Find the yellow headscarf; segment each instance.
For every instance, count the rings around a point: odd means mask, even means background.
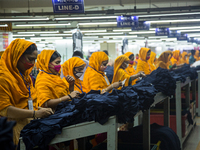
[[[135,61],[134,64],[128,64],[130,65],[126,68],[126,72],[131,76],[135,74],[135,69],[132,67],[135,65]],[[132,52],[128,52],[123,55],[127,56],[129,59],[130,55],[134,54]]]
[[[170,56],[169,55],[173,54],[169,52],[171,51],[166,51],[162,53],[158,59],[158,62],[156,66],[157,68],[160,67],[164,69],[169,69],[169,60]]]
[[[140,73],[138,72],[142,71],[147,75],[148,75],[152,72],[151,69],[150,65],[147,60],[147,58],[146,60],[147,54],[150,49],[148,48],[144,48],[144,47],[140,49],[139,55],[140,59],[138,61],[137,70],[136,68],[136,73]]]
[[[151,71],[154,71],[156,68],[154,64],[154,62],[156,58],[156,53],[155,53],[151,51],[150,60],[149,58],[148,62],[151,68]]]
[[[182,65],[183,64],[187,63],[187,61],[185,57],[186,55],[187,57],[187,52],[183,52],[181,56],[182,56],[181,61]]]
[[[52,73],[49,69],[49,64],[51,57],[55,51],[56,50],[43,50],[38,56],[37,61],[37,65],[41,71],[39,73],[36,80],[36,85],[35,85],[37,92],[39,106],[41,106],[47,101],[50,99],[55,99],[60,98],[71,93],[69,91],[69,86],[65,80],[64,82],[65,78],[61,79],[60,76],[52,74]]]
[[[188,65],[189,63],[189,59],[191,55],[191,53],[189,53],[186,61],[187,63]]]
[[[112,83],[122,81],[126,79],[125,86],[128,86],[130,77],[131,76],[127,73],[126,73],[124,69],[120,68],[122,64],[126,61],[129,61],[129,58],[127,56],[123,55],[122,55],[118,57],[117,57],[114,64],[114,73]],[[120,87],[119,89],[121,89]]]
[[[108,79],[104,73],[105,72],[100,71],[100,67],[103,61],[105,61],[109,59],[106,53],[104,52],[94,52],[91,56],[89,60],[89,67],[87,67],[86,72],[85,71],[83,82],[86,89],[86,91],[83,91],[87,93],[92,90],[102,90],[108,87],[110,84]]]
[[[22,55],[30,45],[34,44],[34,43],[21,39],[17,39],[11,42],[11,43],[5,51],[2,56],[0,62],[0,110],[1,110],[9,106],[12,106],[23,109],[28,109],[28,105],[29,91],[27,86],[25,85],[24,80],[25,78],[25,82],[30,85],[31,95],[33,102],[34,109],[37,110],[37,104],[35,90],[33,87],[32,81],[30,76],[29,75],[32,69],[33,68],[26,70],[25,74],[23,79],[17,67],[17,64],[19,60]]]
[[[197,62],[199,59],[199,50],[196,50],[194,57],[196,60]]]
[[[75,67],[79,67],[83,65],[85,66],[86,65],[84,61],[81,59],[77,57],[73,57],[63,63],[62,66],[64,76],[65,76],[69,75],[74,77],[75,81],[74,90],[76,91],[80,91],[78,92],[82,93],[81,89],[81,87],[84,92],[84,89],[82,81],[78,78],[75,77],[74,73],[74,69]]]
[[[179,65],[180,64],[179,60],[180,62],[180,51],[179,50],[175,50],[174,52],[173,50],[173,57],[171,59],[172,65],[176,64]]]

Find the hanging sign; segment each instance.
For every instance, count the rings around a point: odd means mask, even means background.
[[[156,28],[155,32],[155,36],[168,36],[169,34],[169,30],[170,32],[169,28]]]
[[[196,43],[197,40],[199,40],[193,37],[188,37],[188,40],[186,40],[190,43]]]
[[[118,16],[117,19],[117,27],[131,27],[138,26],[138,17],[136,16]]]
[[[52,0],[53,7],[54,13],[84,13],[84,0]]]
[[[181,32],[177,30],[172,30],[174,31],[169,31],[169,35],[168,38],[176,38],[180,36],[181,36]]]
[[[139,21],[138,26],[134,26],[133,25],[132,30],[149,30],[150,28],[150,23],[142,21]]]
[[[83,36],[80,30],[79,29],[75,29],[73,33],[72,32],[73,44],[73,51],[81,51],[82,53],[83,45],[83,39],[82,41]]]
[[[177,37],[177,40],[180,41],[185,41],[186,40],[187,42],[188,38],[188,35],[186,34],[181,34],[181,36]]]

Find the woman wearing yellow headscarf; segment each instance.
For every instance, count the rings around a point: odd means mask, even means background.
[[[169,59],[170,53],[167,51],[164,52],[159,56],[157,66],[156,64],[156,68],[160,67],[164,69],[169,69],[169,61],[170,57]]]
[[[187,52],[183,52],[181,56],[182,57],[181,60],[181,64],[183,64],[187,63],[187,57],[186,59],[187,55]]]
[[[157,70],[156,69],[154,62],[156,61],[156,53],[155,53],[151,51],[150,60],[149,58],[148,62],[151,68],[151,71]]]
[[[188,65],[189,63],[189,59],[191,55],[191,53],[189,53],[186,61],[187,63]]]
[[[69,76],[65,78],[61,79],[58,72],[59,72],[61,67],[60,63],[61,61],[61,57],[59,53],[57,51],[53,50],[44,50],[38,55],[37,62],[37,66],[40,70],[36,80],[36,85],[35,85],[37,93],[39,106],[54,108],[60,103],[63,101],[68,101],[78,96],[79,92],[75,91],[73,91],[74,81],[73,77]],[[67,80],[67,82],[64,81]],[[71,94],[69,93],[72,92]]]
[[[152,72],[149,62],[148,64],[148,60],[150,59],[151,50],[148,48],[143,48],[145,47],[141,48],[139,54],[140,58],[139,58],[137,67],[136,72],[137,73],[142,72],[140,71],[144,72],[147,76],[148,75]]]
[[[125,69],[128,67],[129,63],[129,58],[127,56],[123,55],[122,55],[118,57],[117,57],[114,64],[114,74],[112,83],[126,80],[124,86],[128,86],[132,84],[132,81],[140,77],[146,76],[141,72],[135,75],[130,76],[126,71],[125,73]],[[122,89],[120,88],[122,87],[118,88],[118,89]],[[133,84],[135,84],[134,82]]]
[[[73,77],[74,77],[75,81],[74,91],[75,89],[75,91],[79,91],[81,94],[84,90],[85,92],[85,89],[83,85],[83,80],[82,82],[79,78],[82,76],[84,68],[86,64],[83,60],[77,57],[73,57],[63,63],[62,65],[63,75],[65,76],[69,75]]]
[[[126,52],[128,53],[123,54],[128,57],[130,61],[129,64],[129,65],[126,69],[126,71],[130,76],[135,74],[135,69],[133,68],[135,64],[134,59],[134,54],[131,52]]]
[[[181,64],[180,63],[180,51],[179,50],[175,50],[174,52],[173,50],[173,58],[172,56],[171,61],[172,65],[176,64],[177,65]]]
[[[12,41],[1,57],[0,66],[0,115],[8,118],[8,120],[15,120],[17,123],[13,130],[13,136],[14,144],[17,145],[19,140],[20,133],[24,126],[29,123],[30,119],[27,118],[36,118],[34,117],[40,118],[47,117],[53,113],[51,109],[47,109],[43,108],[38,111],[37,99],[34,87],[30,76],[29,75],[34,65],[35,61],[37,57],[37,48],[35,44],[31,42],[21,39],[17,39]]]
[[[194,57],[196,60],[197,62],[199,59],[199,50],[196,50],[195,53]]]
[[[94,52],[91,56],[89,60],[89,66],[86,70],[83,81],[83,83],[86,89],[84,92],[88,93],[89,92],[92,90],[99,90],[102,92],[100,93],[110,92],[113,88],[117,88],[121,86],[122,84],[121,82],[117,82],[110,85],[109,81],[104,72],[107,67],[108,61],[108,57],[106,53],[104,52]]]

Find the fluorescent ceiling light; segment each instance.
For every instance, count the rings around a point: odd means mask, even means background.
[[[116,35],[123,34],[123,32],[119,33],[87,33],[84,35]]]
[[[0,25],[0,27],[8,27],[8,25],[6,24],[2,25]]]
[[[177,41],[177,38],[162,38],[159,40],[171,41]]]
[[[98,36],[86,36],[88,37],[84,36],[83,35],[83,39],[89,39],[94,38],[98,38]]]
[[[124,35],[125,36],[103,36],[103,38],[136,38],[138,36],[136,35],[132,36],[128,36]]]
[[[95,23],[79,23],[79,25],[105,25],[110,24],[117,25],[117,22],[97,22]]]
[[[85,20],[94,19],[106,19],[113,18],[117,18],[117,16],[95,16],[93,17],[74,17],[60,18],[53,18],[56,20],[80,20],[87,19]]]
[[[129,34],[144,34],[155,33],[155,31],[148,31],[144,32],[129,32]]]
[[[19,34],[40,34],[53,33],[59,33],[59,31],[46,31],[42,32],[44,31],[41,31],[37,32],[16,32]]]
[[[93,33],[100,32],[107,32],[107,30],[80,30],[80,32],[85,33],[92,33],[95,32]],[[65,31],[62,33],[72,33],[74,31]]]
[[[174,16],[187,15],[193,15],[194,14],[195,15],[200,14],[200,12],[193,12],[191,13],[179,13],[165,14],[159,14],[145,15],[139,15],[137,16],[141,18],[142,17],[151,17],[164,16]]]
[[[15,26],[63,26],[72,25],[69,23],[65,24],[18,24]]]
[[[30,37],[31,36],[35,36],[35,34],[28,34],[30,35],[26,34],[27,35],[16,34],[18,35],[13,35],[13,37],[20,37],[25,36]]]
[[[35,40],[48,39],[56,40],[59,39],[63,39],[63,37],[33,37],[35,38],[31,38],[31,40]]]
[[[182,20],[163,20],[151,21],[147,21],[145,22],[154,23],[160,23],[173,22],[199,22],[200,20],[200,19],[184,19]]]
[[[197,30],[178,30],[181,32],[193,32],[200,31],[200,29],[195,29]]]
[[[40,34],[40,36],[72,36],[72,34]]]
[[[147,37],[151,39],[152,38],[167,38],[167,36],[153,36],[151,37]]]
[[[189,37],[200,37],[200,34],[192,34],[194,35],[190,34],[192,35],[189,34]]]
[[[6,18],[2,19],[0,17],[0,21],[34,21],[45,20],[49,20],[49,18],[26,18],[28,19],[22,18],[15,18],[17,19],[13,18],[9,18],[11,19]]]
[[[128,32],[133,30],[130,29],[123,29],[119,30],[113,30],[113,32],[126,32],[127,31]]]
[[[189,27],[172,27],[168,29],[172,30],[176,30],[187,29],[195,29],[200,28],[200,26],[191,26]]]

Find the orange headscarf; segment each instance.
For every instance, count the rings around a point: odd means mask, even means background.
[[[4,110],[2,109],[9,107],[7,106],[12,106],[23,109],[28,109],[28,105],[29,91],[27,86],[25,85],[24,80],[25,78],[25,82],[30,85],[31,96],[33,100],[33,105],[35,110],[37,110],[37,105],[35,89],[34,89],[31,78],[29,75],[32,69],[33,68],[26,70],[25,74],[23,79],[17,67],[17,64],[19,60],[22,55],[30,45],[34,44],[34,43],[27,41],[23,39],[17,39],[13,41],[10,44],[3,54],[1,58],[0,65],[0,110]]]
[[[124,69],[120,68],[122,64],[126,61],[129,61],[129,58],[127,56],[123,55],[119,56],[118,56],[115,61],[114,66],[114,72],[113,79],[112,83],[116,82],[123,81],[126,79],[125,86],[128,86],[130,77],[131,76],[127,73],[126,73]],[[121,89],[120,87],[119,89]]]
[[[84,61],[81,59],[77,57],[73,57],[63,63],[62,65],[63,73],[64,76],[70,75],[70,76],[74,77],[75,81],[74,90],[76,91],[80,91],[78,92],[83,93],[81,92],[85,90],[84,89],[82,81],[78,78],[75,77],[74,73],[74,69],[75,67],[79,67],[83,65],[85,66],[86,65]],[[82,91],[81,90],[82,88]]]
[[[156,66],[157,68],[160,67],[164,69],[169,69],[169,61],[170,55],[169,57],[170,53],[169,51],[166,51],[162,53],[158,59],[158,62]]]
[[[189,63],[189,59],[191,55],[191,53],[189,53],[186,61],[187,63],[188,65]]]
[[[179,60],[180,62],[180,51],[179,50],[175,50],[174,52],[173,50],[173,58],[172,56],[171,61],[172,65],[176,64],[179,65],[180,64]]]
[[[187,59],[184,57],[187,56],[187,52],[183,52],[181,56],[182,56],[181,61],[182,65],[183,64],[187,63]]]
[[[155,53],[151,51],[150,60],[149,58],[148,62],[151,68],[151,71],[154,71],[156,68],[154,63],[156,58],[156,53]]]
[[[151,69],[150,65],[147,60],[147,58],[146,60],[147,54],[150,49],[148,48],[144,48],[144,47],[140,49],[139,55],[140,59],[138,61],[137,70],[136,68],[136,73],[140,73],[138,72],[142,71],[147,75],[148,75],[152,72]]]
[[[131,76],[135,74],[135,69],[132,67],[136,64],[128,64],[130,65],[126,68],[126,72]],[[127,56],[129,59],[130,55],[134,54],[132,52],[128,52],[123,55]]]
[[[36,85],[35,85],[37,92],[39,106],[41,106],[47,101],[51,99],[55,99],[60,98],[71,93],[69,91],[69,86],[65,81],[64,82],[65,78],[61,79],[60,76],[52,74],[52,73],[49,69],[49,62],[51,58],[51,57],[55,51],[56,50],[44,50],[38,55],[37,62],[37,66],[39,67],[40,71],[37,77],[36,81]]]
[[[104,52],[94,52],[91,56],[89,60],[89,67],[87,68],[85,73],[84,76],[83,82],[86,89],[86,91],[83,91],[87,93],[92,90],[102,90],[108,87],[110,84],[108,79],[104,73],[105,72],[100,71],[100,67],[103,61],[105,61],[109,59],[106,53]]]
[[[194,57],[196,60],[197,62],[199,59],[199,50],[196,50]]]

